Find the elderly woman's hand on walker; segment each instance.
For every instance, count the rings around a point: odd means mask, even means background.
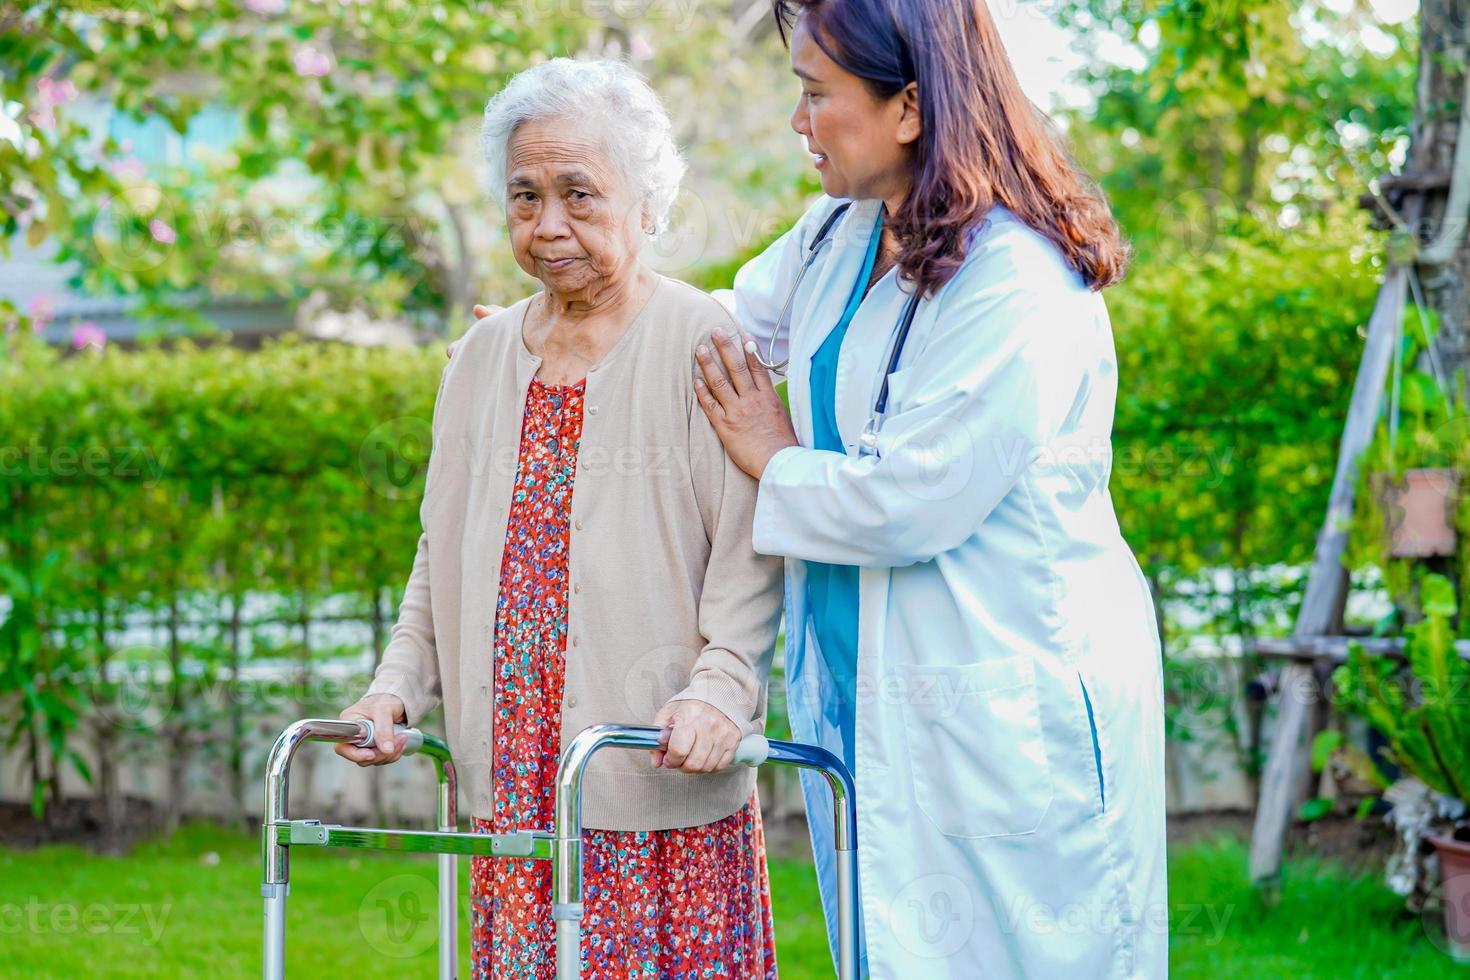
[[[665,767],[691,774],[709,773],[725,769],[733,762],[742,734],[741,729],[723,712],[709,703],[695,699],[676,699],[668,702],[655,716],[654,725],[666,730],[665,748],[652,751],[653,768]]]
[[[334,747],[337,754],[363,767],[385,765],[395,762],[403,755],[408,737],[405,733],[394,733],[394,725],[406,723],[406,710],[402,701],[396,695],[382,694],[369,694],[340,713],[341,720],[369,720],[374,724],[375,742],[373,746],[361,747],[346,743],[337,743]]]
[[[746,473],[759,481],[771,458],[782,449],[799,444],[787,412],[766,369],[758,363],[753,346],[748,343],[742,351],[736,339],[717,327],[710,336],[719,354],[700,344],[696,351],[698,366],[694,381],[697,398],[732,460]]]

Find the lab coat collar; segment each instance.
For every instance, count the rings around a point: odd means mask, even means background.
[[[883,200],[878,199],[855,200],[848,211],[830,231],[831,241],[810,271],[793,304],[790,341],[791,359],[788,371],[789,391],[809,391],[810,359],[836,325],[851,291],[853,281],[860,272]],[[798,437],[803,445],[811,445],[813,429],[809,399],[793,399],[790,408]]]

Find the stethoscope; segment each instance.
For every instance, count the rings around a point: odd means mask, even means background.
[[[790,362],[790,356],[776,363],[774,358],[776,341],[784,324],[789,337],[790,329],[789,320],[795,297],[805,276],[823,249],[832,242],[830,232],[834,225],[850,209],[851,201],[836,208],[820,227],[814,240],[809,246],[807,255],[787,295],[769,338],[765,358],[754,349],[750,349],[759,364],[775,374],[785,376]],[[879,457],[878,436],[886,413],[889,390],[889,377],[896,369],[915,315],[920,297],[916,291],[907,301],[889,356],[882,383],[870,417],[859,438],[859,457]]]

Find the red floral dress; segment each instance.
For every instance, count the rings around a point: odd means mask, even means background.
[[[473,821],[476,831],[499,833],[552,826],[567,630],[569,518],[586,383],[550,387],[533,378],[528,391],[498,595],[494,644],[493,818]],[[582,969],[585,978],[776,978],[775,954],[763,834],[757,799],[730,816],[703,826],[648,832],[588,830],[584,838]],[[472,971],[476,978],[535,980],[554,978],[554,935],[550,913],[550,862],[475,857],[472,861]]]

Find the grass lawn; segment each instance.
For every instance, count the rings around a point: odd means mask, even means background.
[[[195,825],[168,839],[143,845],[126,858],[101,857],[66,846],[23,852],[0,851],[0,977],[245,977],[259,974],[261,912],[258,894],[258,847],[255,838]],[[1355,877],[1330,864],[1295,862],[1287,867],[1280,907],[1264,910],[1245,880],[1246,849],[1238,840],[1221,839],[1178,848],[1170,855],[1173,977],[1407,978],[1464,975],[1435,946],[1419,919],[1403,915],[1400,902],[1373,877]],[[291,976],[353,975],[432,976],[434,967],[434,866],[431,859],[350,855],[346,852],[302,851],[293,862],[288,935],[288,968]],[[811,867],[797,860],[772,864],[779,961],[784,978],[830,977]]]

